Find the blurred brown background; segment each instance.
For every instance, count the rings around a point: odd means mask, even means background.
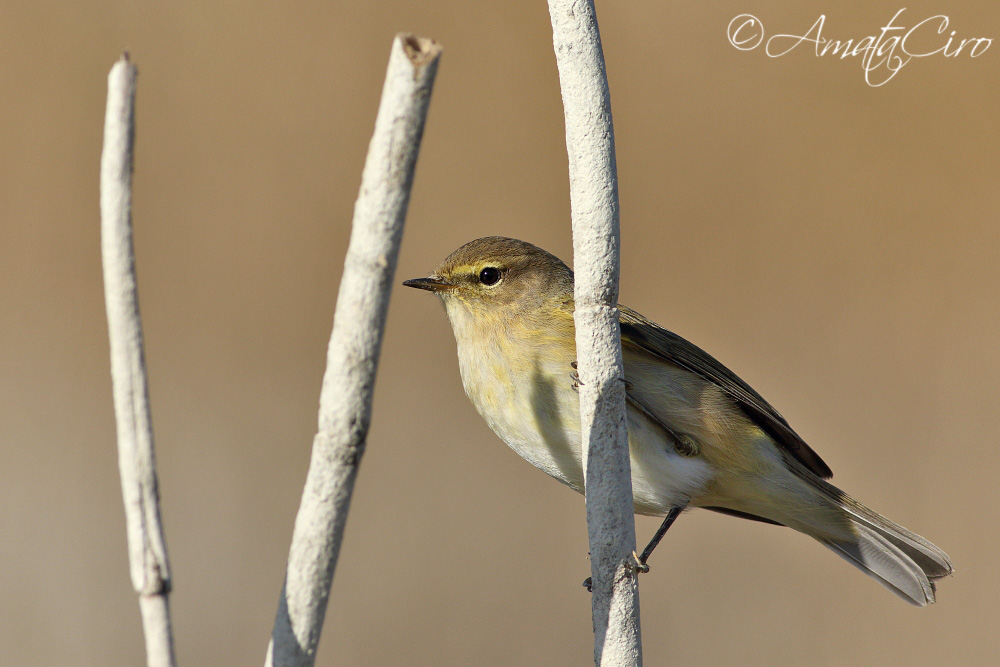
[[[572,259],[562,113],[545,2],[482,3],[451,0],[275,3],[8,2],[0,8],[0,636],[4,664],[135,665],[144,659],[138,608],[129,583],[115,445],[99,252],[97,187],[107,70],[125,47],[139,66],[135,233],[165,523],[175,580],[172,602],[180,661],[184,666],[262,663],[310,449],[325,351],[352,211],[392,36],[403,29],[434,37],[445,46],[416,180],[397,278],[422,277],[460,243],[491,233],[523,238]],[[856,39],[877,32],[900,6],[838,2],[664,2],[637,0],[598,6],[613,93],[622,201],[622,301],[711,351],[762,392],[834,468],[839,486],[947,549],[959,569],[930,609],[912,609],[811,541],[790,531],[696,511],[677,523],[642,580],[643,638],[648,665],[979,665],[998,656],[1000,418],[997,407],[1000,270],[999,43],[979,57],[915,59],[882,89],[865,85],[860,59],[817,58],[805,47],[776,59],[730,47],[725,28],[738,13],[753,13],[773,32],[803,33],[824,13],[827,37]],[[591,656],[589,598],[579,584],[589,574],[583,500],[518,459],[486,428],[461,391],[453,341],[443,311],[427,294],[396,290],[389,318],[372,425],[320,648],[322,665],[583,665]],[[905,3],[904,26],[946,10],[957,37],[1000,37],[995,2]],[[638,519],[641,542],[658,522]]]

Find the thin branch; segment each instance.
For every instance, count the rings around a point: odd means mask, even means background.
[[[175,662],[168,598],[171,587],[170,573],[160,511],[141,324],[139,314],[131,222],[131,184],[133,164],[134,110],[136,71],[126,53],[111,69],[109,76],[100,183],[102,253],[120,470],[126,517],[131,579],[139,598],[145,636],[148,665],[158,667],[174,666]]]
[[[339,292],[320,400],[319,425],[303,495],[295,524],[285,580],[265,665],[306,667],[313,665],[359,464],[364,452],[371,411],[371,402],[389,297],[424,124],[441,49],[434,41],[400,33],[393,42],[383,93],[355,207],[352,231]]]
[[[609,89],[593,0],[548,0],[565,115],[574,242],[576,343],[581,386],[580,393],[587,514],[593,585],[592,613],[595,636],[595,664],[619,666],[641,664],[641,641],[637,573],[634,562],[635,532],[625,412],[624,376],[617,305],[619,273],[619,208],[614,138]]]

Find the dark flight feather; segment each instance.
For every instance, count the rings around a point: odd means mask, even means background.
[[[688,341],[648,320],[638,313],[624,306],[619,305],[623,345],[632,344],[644,351],[690,371],[715,384],[734,400],[744,413],[772,438],[780,447],[814,474],[824,479],[832,477],[832,472],[827,465],[789,425],[785,419],[762,397],[739,377],[710,355]]]

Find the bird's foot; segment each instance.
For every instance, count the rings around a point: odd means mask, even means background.
[[[651,570],[644,560],[639,556],[635,550],[633,550],[632,555],[635,561],[636,565],[636,569],[638,573],[647,573]]]
[[[637,573],[648,573],[650,570],[649,566],[644,562],[635,550],[631,553],[635,563],[634,567],[635,567]],[[593,584],[592,577],[588,577],[583,583],[583,587],[585,587],[588,592],[593,592]]]

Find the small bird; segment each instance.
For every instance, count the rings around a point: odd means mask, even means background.
[[[620,320],[634,512],[667,518],[639,560],[641,569],[661,536],[684,508],[699,507],[747,519],[786,526],[809,535],[913,605],[924,606],[935,601],[935,580],[953,573],[949,557],[935,545],[867,508],[828,482],[832,471],[776,410],[744,381],[700,348],[620,304]],[[478,239],[455,250],[429,277],[405,281],[404,285],[433,292],[442,299],[456,339],[462,382],[468,397],[492,430],[523,459],[576,491],[585,491],[575,345],[573,273],[559,258],[527,242],[497,236]]]

